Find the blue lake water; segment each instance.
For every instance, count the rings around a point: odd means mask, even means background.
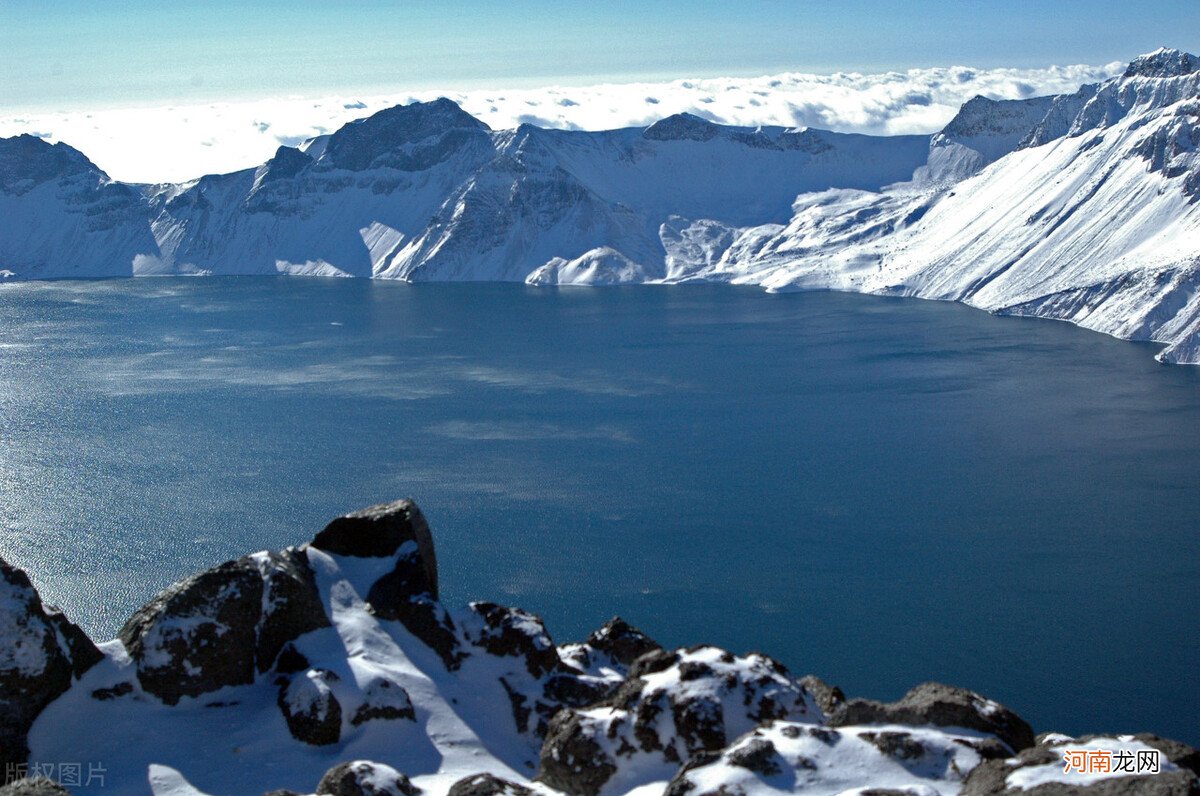
[[[95,635],[110,638],[131,611],[174,579],[245,552],[306,541],[335,514],[409,494],[419,500],[435,531],[445,600],[493,599],[539,612],[559,642],[580,638],[616,613],[668,644],[712,643],[773,654],[798,673],[814,672],[855,695],[891,699],[926,678],[966,685],[1009,704],[1041,731],[1148,730],[1200,742],[1200,370],[1158,365],[1153,349],[1051,322],[998,318],[958,305],[833,293],[778,295],[722,286],[549,290],[510,285],[417,285],[348,280],[262,279],[126,280],[5,285],[0,291],[0,554],[29,570],[40,589]]]

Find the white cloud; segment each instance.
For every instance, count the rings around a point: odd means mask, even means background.
[[[875,74],[842,73],[827,75],[793,73],[747,78],[692,79],[662,82],[443,93],[497,130],[526,121],[543,126],[593,130],[642,125],[683,110],[727,124],[806,126],[875,134],[932,133],[945,124],[963,102],[977,94],[1000,100],[1074,91],[1084,83],[1100,81],[1119,73],[1125,64],[1116,62],[1102,66],[1054,66],[1041,69],[975,69],[964,67],[933,68]],[[270,157],[280,144],[293,146],[307,138],[337,129],[342,124],[395,104],[437,98],[439,91],[371,96],[346,96],[315,99],[290,97],[247,102],[39,114],[0,118],[0,137],[29,133],[74,145],[115,178],[138,182],[181,181],[205,174],[255,166]]]

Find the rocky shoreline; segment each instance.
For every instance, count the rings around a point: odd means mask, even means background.
[[[995,794],[1200,794],[1200,751],[1153,735],[1071,737],[1035,731],[1013,711],[972,691],[935,683],[920,684],[894,704],[850,698],[813,676],[797,677],[764,654],[738,655],[708,645],[670,651],[616,617],[581,643],[555,645],[538,616],[486,601],[455,611],[439,602],[436,554],[428,525],[415,503],[400,500],[337,518],[306,545],[246,556],[177,582],[136,612],[113,641],[98,646],[60,612],[44,604],[25,573],[0,560],[0,764],[7,782],[0,795],[123,792],[181,796],[209,793],[489,796],[499,794],[730,796],[763,793],[827,793],[991,796]],[[1158,773],[1111,771],[1085,775],[1063,773],[1063,751],[1070,747],[1120,755],[1152,753],[1159,762]]]

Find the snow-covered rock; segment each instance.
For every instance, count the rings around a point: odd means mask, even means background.
[[[617,617],[581,642],[556,646],[540,617],[486,601],[449,609],[438,600],[437,565],[429,527],[413,501],[396,501],[337,518],[306,545],[231,561],[171,587],[135,615],[121,638],[98,647],[41,602],[23,572],[0,567],[0,701],[5,755],[15,766],[65,760],[103,761],[102,784],[83,791],[188,796],[228,793],[478,796],[777,794],[781,793],[927,796],[1006,793],[1132,793],[1195,794],[1200,753],[1183,744],[1150,736],[1072,739],[1050,734],[1034,747],[1030,728],[1012,711],[973,692],[926,683],[891,705],[850,698],[814,677],[795,678],[780,664],[758,653],[742,656],[709,646],[669,651]],[[1158,749],[1166,759],[1161,776],[1075,781],[1062,779],[1059,749],[1068,742]],[[17,788],[43,787],[25,780]]]
[[[977,739],[967,736],[901,726],[877,728],[846,727],[837,729],[787,722],[781,722],[753,730],[721,751],[696,758],[673,778],[666,791],[666,796],[721,796],[732,793],[791,793],[830,796],[841,793],[902,794],[921,796],[958,793],[967,774],[980,764],[981,757],[971,744]]]
[[[463,779],[453,784],[448,792],[448,796],[533,796],[534,792],[529,788],[514,782],[502,779],[490,774],[478,774]]]
[[[918,726],[958,727],[988,733],[1005,742],[1014,753],[1034,745],[1035,739],[1033,731],[1017,714],[1000,704],[968,690],[931,682],[917,685],[896,702],[887,704],[865,699],[852,699],[841,705],[829,720],[831,726],[867,724],[902,724]]]
[[[562,710],[554,716],[542,750],[538,780],[570,794],[597,794],[616,777],[625,790],[660,778],[667,779],[695,754],[720,750],[736,737],[760,725],[778,720],[820,722],[824,717],[811,696],[779,663],[758,654],[740,657],[710,646],[680,652],[650,651],[635,661],[622,685],[602,702],[576,710]]]
[[[326,773],[317,787],[317,796],[416,796],[422,791],[413,785],[405,775],[386,765],[367,761],[354,761],[337,765]]]
[[[101,653],[82,631],[54,607],[44,605],[25,572],[0,559],[0,772],[25,762],[28,751],[26,733],[44,707],[69,689],[74,681],[103,658]]]
[[[173,585],[135,613],[118,635],[135,664],[141,687],[169,704],[231,686],[248,684],[270,668],[287,642],[330,623],[321,607],[312,572],[302,551],[292,547],[278,553],[261,553],[231,561]]]

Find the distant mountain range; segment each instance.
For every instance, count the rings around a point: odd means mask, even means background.
[[[726,127],[683,113],[645,127],[599,132],[552,130],[528,125],[496,132],[449,100],[392,107],[295,148],[283,147],[260,167],[179,184],[133,185],[114,182],[76,149],[30,136],[0,139],[0,275],[12,279],[179,274],[281,274],[372,277],[416,281],[521,281],[541,285],[714,281],[759,285],[771,290],[836,289],[960,301],[997,313],[1062,319],[1122,338],[1162,342],[1161,362],[1200,363],[1200,58],[1166,48],[1135,59],[1122,76],[1066,95],[1004,101],[975,97],[935,136],[870,137],[810,129]]]

